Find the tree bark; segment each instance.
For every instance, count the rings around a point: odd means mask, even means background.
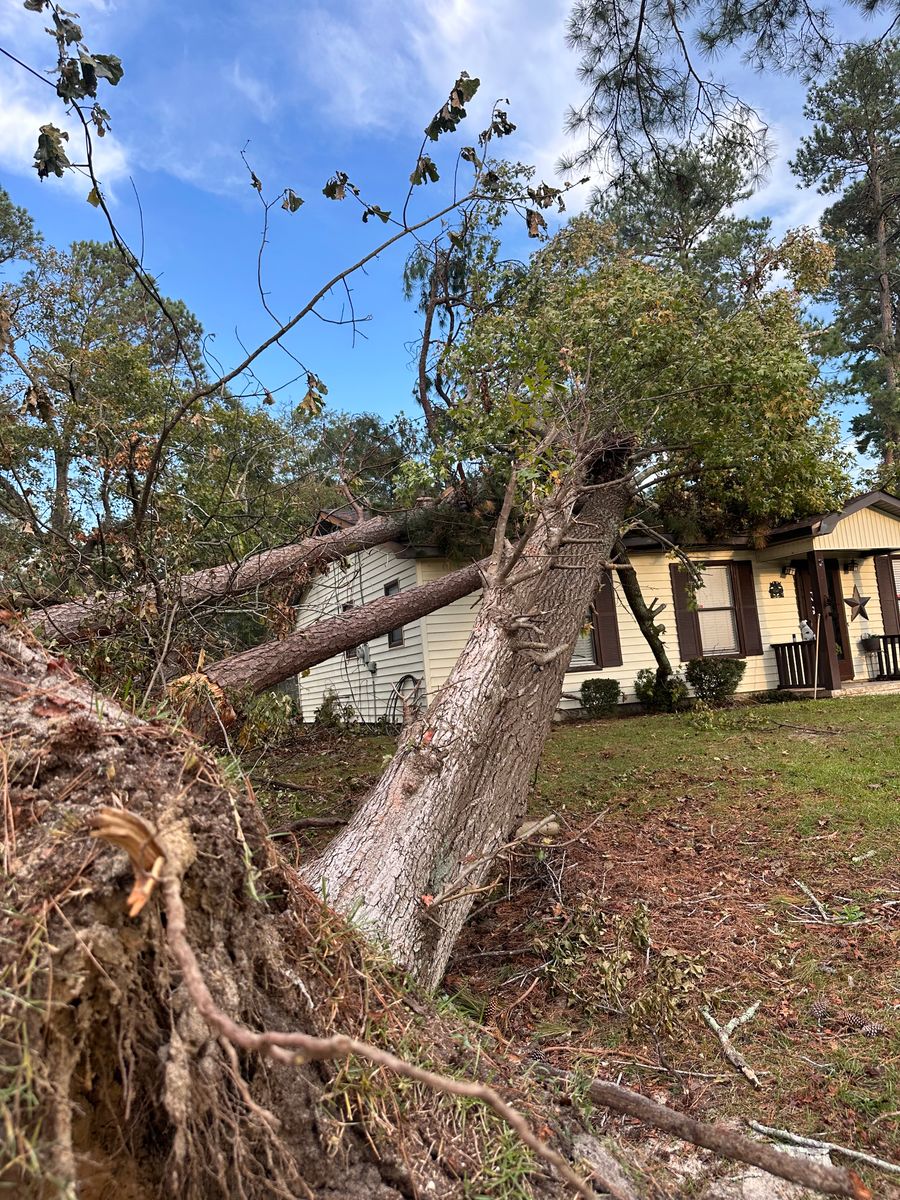
[[[173,598],[187,608],[208,604],[295,579],[299,586],[324,566],[347,555],[400,537],[405,530],[407,518],[406,513],[373,517],[352,527],[324,535],[307,537],[298,543],[275,548],[253,556],[238,564],[228,564],[188,574],[178,582]],[[111,632],[125,623],[130,612],[144,602],[155,603],[156,591],[151,586],[133,591],[118,590],[99,600],[86,599],[62,603],[30,614],[27,620],[29,627],[40,636],[64,645]]]
[[[623,544],[620,540],[617,544],[617,556],[619,560],[629,565],[619,573],[619,579],[627,603],[657,663],[657,678],[660,682],[672,676],[673,672],[661,634],[661,628],[655,622],[654,615],[646,604],[634,567]]]
[[[258,693],[342,652],[418,619],[480,588],[486,561],[461,567],[436,580],[349,610],[335,617],[318,621],[280,640],[267,642],[208,666],[202,674],[228,695],[246,689]]]
[[[898,436],[897,377],[895,347],[895,324],[889,271],[887,245],[887,228],[883,190],[881,159],[877,145],[870,134],[870,160],[869,171],[876,224],[876,242],[878,267],[879,307],[887,400],[884,418],[884,430],[885,444],[882,456],[884,467],[893,468],[895,464],[895,446]]]
[[[423,718],[408,729],[390,766],[348,825],[304,875],[339,910],[351,913],[371,935],[386,943],[394,957],[426,986],[436,987],[473,900],[469,892],[485,882],[494,855],[525,811],[527,796],[561,693],[563,678],[603,565],[607,561],[627,505],[627,487],[613,483],[588,492],[578,513],[579,542],[559,548],[576,515],[571,494],[544,516],[507,585],[487,588],[473,631],[452,672]],[[535,642],[534,627],[548,649]]]

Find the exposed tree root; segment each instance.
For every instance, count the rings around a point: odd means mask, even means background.
[[[474,1122],[461,1105],[484,1100],[554,1167],[551,1175],[522,1149],[522,1184],[532,1175],[546,1195],[572,1194],[559,1175],[581,1184],[565,1160],[536,1138],[498,1071],[425,1001],[410,1020],[401,978],[312,893],[276,855],[249,792],[228,784],[220,769],[196,744],[160,724],[142,722],[92,692],[64,663],[0,633],[0,725],[5,731],[7,821],[16,832],[0,912],[2,1175],[24,1195],[60,1196],[77,1187],[82,1198],[178,1195],[189,1200],[283,1196],[395,1198],[426,1188],[435,1196],[462,1196],[464,1176],[476,1174],[504,1134],[498,1115]],[[532,1083],[516,1102],[539,1114],[538,1086]],[[86,833],[99,820],[98,829],[128,853],[120,855]],[[423,1089],[435,1086],[455,1094],[429,1100]],[[353,1055],[343,1066],[323,1059]],[[250,1032],[295,1029],[286,1036]]]

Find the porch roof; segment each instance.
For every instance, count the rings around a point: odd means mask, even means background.
[[[763,561],[782,560],[810,550],[858,555],[900,551],[900,498],[882,491],[873,491],[852,499],[840,510],[815,516],[779,527],[770,534],[767,547],[758,554]]]

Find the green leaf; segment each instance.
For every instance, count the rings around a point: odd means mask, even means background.
[[[414,186],[426,184],[430,181],[436,183],[439,179],[439,174],[435,164],[429,155],[421,155],[418,160],[415,168],[410,177],[410,183]]]
[[[87,196],[87,202],[96,208],[100,206],[101,202],[101,196],[96,186],[93,186]]]
[[[49,2],[49,0],[24,0],[24,6],[27,10],[40,13]]]
[[[469,102],[475,95],[480,85],[480,80],[477,78],[470,78],[467,72],[462,71],[451,92],[451,104],[455,101],[457,106],[460,107],[464,104]]]
[[[125,73],[120,60],[117,56],[99,54],[90,56],[98,78],[106,79],[111,85],[116,86]]]
[[[294,213],[304,204],[304,200],[291,189],[287,188],[284,193],[284,198],[281,207],[285,210]]]

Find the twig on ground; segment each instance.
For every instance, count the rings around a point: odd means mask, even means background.
[[[702,1122],[615,1084],[595,1079],[588,1090],[590,1098],[616,1112],[634,1117],[645,1124],[664,1131],[692,1144],[708,1149],[725,1158],[761,1168],[771,1174],[825,1194],[849,1197],[853,1200],[871,1200],[872,1193],[852,1170],[828,1166],[778,1151],[772,1147],[748,1138],[725,1127]]]
[[[755,1087],[760,1089],[762,1085],[758,1077],[741,1053],[733,1046],[730,1036],[740,1025],[750,1020],[759,1007],[758,1001],[738,1017],[732,1019],[724,1029],[715,1019],[706,1007],[700,1009],[701,1017],[718,1038],[724,1057]]]
[[[829,917],[827,911],[824,905],[804,882],[799,879],[795,879],[794,883],[812,902],[819,914],[823,922],[829,922]]]
[[[786,1130],[767,1126],[752,1120],[747,1123],[754,1131],[775,1139],[805,1148],[825,1150],[863,1163],[891,1174],[900,1175],[900,1164],[890,1162],[870,1154],[823,1140],[792,1133]]]

